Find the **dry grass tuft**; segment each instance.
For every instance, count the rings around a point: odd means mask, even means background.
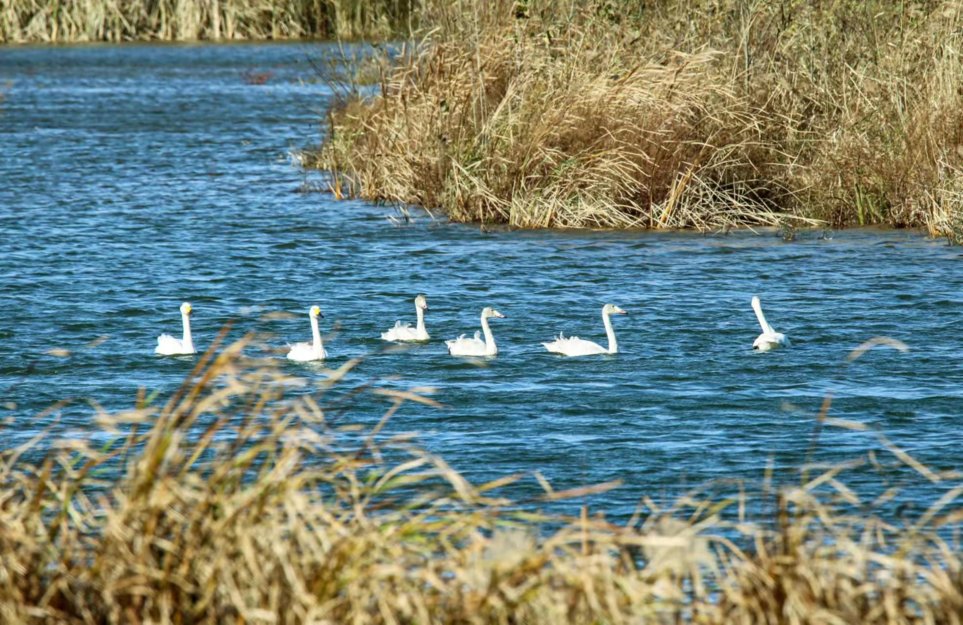
[[[897,492],[863,503],[841,483],[843,468],[834,468],[800,485],[753,502],[764,511],[771,500],[772,518],[748,518],[744,497],[688,497],[666,511],[649,502],[625,526],[585,510],[576,518],[534,513],[537,501],[521,506],[503,496],[515,476],[478,486],[469,483],[442,460],[413,446],[409,439],[384,435],[384,422],[363,431],[324,411],[325,392],[343,382],[350,363],[314,388],[268,364],[245,360],[240,342],[202,359],[183,386],[162,405],[139,405],[131,412],[97,417],[97,430],[84,441],[40,435],[28,445],[0,450],[0,619],[6,623],[553,623],[866,623],[960,623],[963,616],[963,569],[958,532],[961,522],[959,477],[930,471],[926,478],[947,485],[946,494],[919,516],[892,522],[874,512]],[[422,394],[381,389],[391,405],[386,420],[404,402],[434,403]],[[601,492],[612,485],[559,493],[546,486],[544,502]]]
[[[671,1],[656,3],[493,0],[485,3],[435,2],[424,13],[425,33],[384,77],[376,97],[348,99],[331,112],[328,136],[315,164],[332,172],[340,189],[365,198],[440,208],[456,220],[506,223],[523,227],[622,227],[715,229],[736,225],[806,225],[821,220],[835,226],[881,223],[897,226],[929,226],[934,233],[945,233],[961,212],[959,191],[963,160],[963,4],[948,1],[794,3],[741,0]]]
[[[162,0],[9,0],[0,4],[0,43],[39,43],[156,40],[172,41],[325,38],[387,37],[399,30],[404,30],[417,10],[416,0],[376,0],[372,2],[357,0],[208,0],[202,1]]]

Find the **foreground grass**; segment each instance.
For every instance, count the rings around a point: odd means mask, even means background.
[[[398,31],[405,31],[417,9],[417,0],[221,0],[199,1],[163,0],[88,0],[84,1],[42,0],[5,0],[0,6],[0,43],[40,43],[148,40],[176,41],[213,40],[253,40],[346,37],[386,37]]]
[[[620,227],[721,229],[737,225],[925,226],[934,234],[959,235],[963,230],[963,3],[936,0],[803,2],[713,0],[637,3],[618,0],[509,1],[428,3],[423,35],[384,75],[377,95],[348,97],[330,113],[327,139],[312,164],[332,172],[335,193],[441,209],[455,220],[506,223],[522,227]]]
[[[687,498],[669,511],[648,503],[624,526],[585,510],[576,518],[534,513],[544,503],[601,491],[608,487],[561,493],[544,484],[544,496],[521,507],[499,495],[516,477],[473,486],[441,460],[381,431],[385,421],[368,430],[355,429],[322,409],[325,394],[343,376],[350,363],[309,394],[268,362],[254,365],[241,357],[242,342],[204,357],[182,388],[157,407],[142,405],[126,413],[99,416],[88,440],[59,440],[47,435],[0,453],[0,614],[3,623],[615,623],[963,623],[963,564],[957,532],[963,517],[952,475],[934,473],[893,449],[925,477],[951,486],[919,516],[894,522],[874,513],[877,505],[899,494],[891,489],[876,502],[862,502],[842,484],[844,468],[834,469],[781,492],[764,493],[759,509],[772,509],[770,518],[746,518],[746,498]],[[379,391],[391,404],[386,419],[404,402],[434,403],[415,389],[410,392]]]

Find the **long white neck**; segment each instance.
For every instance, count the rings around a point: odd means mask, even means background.
[[[182,342],[184,349],[188,351],[194,351],[194,346],[193,346],[189,315],[182,312],[183,337]]]
[[[611,322],[610,315],[606,312],[602,312],[603,320],[608,340],[608,353],[613,354],[618,353],[618,346],[616,336]]]
[[[319,329],[318,317],[311,315],[310,318],[312,330],[313,344],[313,348],[315,352],[319,352],[323,350],[323,345]]]
[[[763,313],[759,300],[755,299],[751,302],[758,321],[762,329],[763,333],[774,333],[774,329],[768,323]]]
[[[426,332],[424,317],[424,310],[420,306],[416,305],[416,314],[417,320],[416,331],[423,336]]]
[[[497,347],[495,343],[493,335],[491,331],[486,317],[482,316],[481,319],[481,324],[485,341],[486,351],[486,355],[491,356],[497,354]]]

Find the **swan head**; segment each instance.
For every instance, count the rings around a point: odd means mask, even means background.
[[[619,314],[624,315],[628,313],[619,307],[615,305],[611,304],[606,304],[603,308],[603,315]]]
[[[485,307],[482,312],[482,318],[506,318],[503,314],[491,307]]]
[[[319,317],[323,318],[323,315],[319,306],[315,305],[309,309],[309,313],[310,317],[315,318]]]
[[[428,310],[429,308],[426,298],[423,294],[418,294],[415,299],[415,303],[416,307],[422,310]]]
[[[182,315],[189,316],[192,312],[192,308],[191,303],[185,302],[180,305],[180,311]]]
[[[759,297],[754,295],[751,300],[751,305],[755,308],[760,306],[760,301]]]

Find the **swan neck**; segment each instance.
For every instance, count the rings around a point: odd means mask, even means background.
[[[608,341],[608,353],[613,354],[618,353],[618,346],[616,337],[609,314],[603,311],[603,321]]]
[[[494,355],[497,351],[497,347],[487,319],[484,315],[481,319],[481,324],[484,337],[487,355]]]
[[[760,305],[757,301],[753,301],[753,308],[762,329],[763,333],[774,333],[774,330],[765,317]]]
[[[189,315],[185,313],[182,313],[183,336],[182,341],[185,350],[192,351],[194,350]]]
[[[323,345],[319,329],[318,317],[311,316],[310,321],[311,321],[313,344],[314,351],[320,351],[323,347]]]
[[[416,331],[420,334],[424,334],[426,331],[425,326],[424,315],[424,311],[421,307],[416,305],[416,319],[417,317]]]

